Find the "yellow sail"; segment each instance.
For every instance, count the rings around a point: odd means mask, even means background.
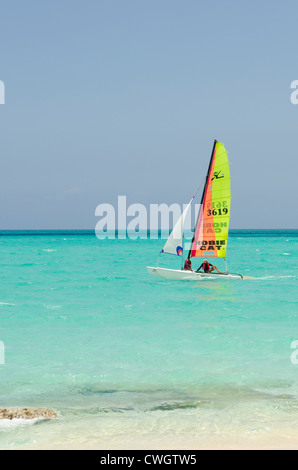
[[[230,185],[230,174],[227,153],[222,143],[215,141],[211,157],[205,186],[201,202],[201,207],[188,257],[226,257],[228,234],[230,215],[231,196]]]

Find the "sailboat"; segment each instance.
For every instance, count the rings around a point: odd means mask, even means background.
[[[184,254],[184,229],[185,219],[189,209],[196,195],[195,194],[185,208],[182,214],[176,223],[167,241],[158,256],[158,260],[161,253],[166,253],[176,255],[181,257],[181,269],[172,269],[159,267],[157,262],[157,267],[147,266],[148,272],[153,275],[165,279],[184,280],[197,280],[201,278],[217,279],[215,278],[238,279],[244,278],[241,274],[231,273],[227,269],[226,256],[231,204],[230,175],[228,158],[226,150],[223,144],[215,140],[214,142],[201,200],[200,208],[195,227],[192,240],[186,257]],[[226,272],[216,272],[206,273],[183,269],[183,260],[197,257],[202,259],[215,258],[221,258],[225,261]]]

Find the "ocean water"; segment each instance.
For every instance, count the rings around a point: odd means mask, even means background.
[[[295,448],[298,437],[298,369],[292,342],[298,339],[297,259],[298,231],[232,231],[228,243],[228,262],[230,271],[244,274],[244,280],[206,279],[197,282],[159,280],[147,274],[146,265],[155,265],[157,255],[165,241],[160,239],[132,239],[98,240],[92,232],[16,233],[0,232],[1,277],[0,292],[0,339],[5,347],[5,363],[0,365],[0,407],[48,407],[58,412],[58,420],[25,421],[21,420],[0,421],[0,449],[58,448],[147,449],[255,447],[264,442],[267,447],[278,445]],[[164,255],[159,265],[180,268],[180,258]]]

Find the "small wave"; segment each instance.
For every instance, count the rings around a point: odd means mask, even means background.
[[[115,281],[128,279],[126,277],[122,276],[110,276],[109,275],[105,276],[97,277],[96,280],[103,281]]]
[[[55,252],[58,250],[54,249],[42,249],[43,252]]]
[[[93,395],[126,394],[151,394],[149,395],[155,394],[164,393],[166,389],[155,388],[151,388],[145,389],[147,388],[125,389],[127,388],[119,389],[103,389],[95,387],[96,388],[90,387],[83,387],[85,388],[80,388],[79,387],[78,392],[83,395]]]
[[[43,420],[47,419],[42,417],[39,417],[35,418],[27,419],[21,418],[5,419],[1,419],[0,422],[0,429],[7,428],[11,429],[11,428],[28,425],[32,425],[42,420]]]
[[[288,253],[282,253],[282,255],[285,255],[290,256],[290,254]]]
[[[297,275],[295,274],[293,275],[283,275],[277,276],[271,275],[259,277],[256,279],[261,280],[272,280],[289,279],[296,279]]]
[[[63,308],[61,307],[63,306],[59,305],[43,304],[44,307],[48,309],[58,309]]]
[[[134,390],[130,390],[106,389],[98,389],[100,390],[94,389],[95,390],[87,388],[85,389],[83,389],[79,392],[83,395],[94,395],[111,394],[124,392],[125,393],[131,393],[135,392]]]
[[[0,306],[13,306],[16,305],[12,303],[0,302]]]

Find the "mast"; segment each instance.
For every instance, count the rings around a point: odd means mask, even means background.
[[[187,258],[190,259],[191,256],[192,246],[193,243],[195,238],[196,229],[200,216],[201,211],[202,209],[202,205],[204,200],[208,178],[211,167],[214,154],[215,148],[217,141],[218,140],[214,140],[214,142],[210,159],[208,169],[206,176],[204,188],[202,194],[200,206],[200,210],[198,215],[194,230],[194,232]]]
[[[181,268],[182,270],[184,266],[183,262],[184,258],[183,254],[184,256],[184,227],[182,223],[183,221],[181,216],[181,224],[182,240],[182,248],[181,259],[182,257],[181,264]]]

